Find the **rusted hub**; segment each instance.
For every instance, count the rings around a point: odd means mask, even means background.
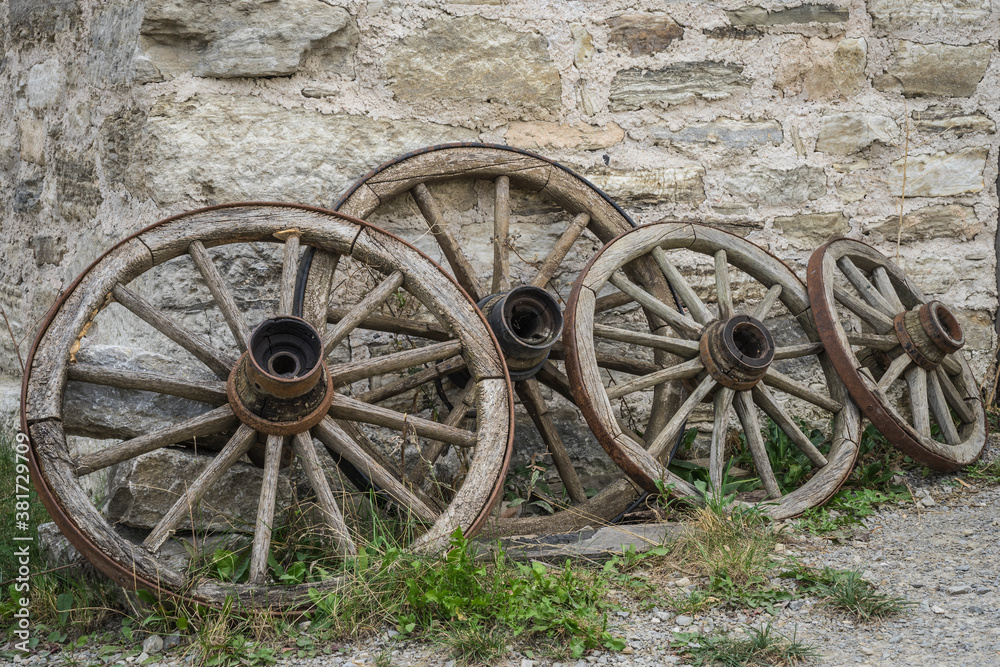
[[[769,330],[758,319],[745,315],[736,315],[725,321],[713,321],[706,328],[700,340],[700,356],[710,375],[723,386],[738,390],[750,389],[763,377],[774,357],[775,345]]]
[[[545,290],[532,286],[519,286],[507,292],[488,296],[478,304],[495,334],[505,358],[512,381],[526,380],[535,375],[545,362],[553,345],[560,337],[563,325],[563,315],[556,300]]]
[[[328,411],[333,397],[331,380],[323,362],[322,339],[314,327],[301,318],[289,316],[266,319],[251,334],[247,352],[242,355],[230,375],[227,385],[227,392],[234,412],[241,421],[263,433],[287,436],[302,432],[319,423]]]
[[[894,325],[897,337],[907,355],[920,367],[926,370],[935,370],[946,356],[964,347],[965,340],[961,327],[953,313],[942,302],[934,300],[921,305],[915,309],[898,314],[894,319]]]

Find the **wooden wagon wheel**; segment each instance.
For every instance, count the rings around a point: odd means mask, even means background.
[[[294,609],[308,601],[308,590],[335,587],[336,579],[292,586],[275,583],[268,565],[273,525],[284,508],[275,504],[280,475],[297,475],[313,494],[330,552],[345,557],[355,554],[372,522],[385,512],[412,519],[408,549],[427,551],[442,548],[457,527],[471,535],[482,526],[499,494],[509,459],[513,424],[513,399],[496,340],[475,306],[434,262],[397,238],[363,222],[324,210],[277,204],[234,204],[191,212],[157,223],[116,245],[86,270],[54,305],[34,343],[22,390],[22,424],[31,437],[33,478],[50,513],[69,540],[99,568],[125,586],[156,590],[219,606],[231,595],[243,606]],[[263,468],[259,496],[250,496],[248,582],[228,583],[175,568],[161,556],[161,546],[179,530],[197,528],[192,512],[229,470],[247,469],[246,453]],[[119,532],[81,486],[84,477],[112,466],[129,465],[145,456],[175,452],[161,448],[194,443],[201,466],[191,479],[175,480],[170,469],[162,471],[164,493],[172,493],[170,508],[143,531]],[[425,364],[448,364],[465,369],[472,378],[462,410],[474,411],[474,430],[438,423],[426,405],[378,404],[400,380],[397,375]],[[385,351],[359,340],[355,359],[326,355],[351,333],[357,320],[382,313],[405,308],[412,319],[447,336],[447,342]],[[303,246],[315,247],[331,265],[325,285],[314,285],[313,298],[346,306],[349,312],[340,325],[328,328],[326,317],[291,317],[296,272]],[[103,396],[121,411],[142,412],[141,405],[167,397],[184,415],[162,414],[136,426],[94,422],[87,396]],[[418,485],[405,475],[405,450],[447,442],[454,454],[450,469]],[[154,372],[98,362],[104,341],[127,356],[154,337],[169,349]],[[377,493],[368,505],[321,465],[330,457],[344,466],[346,479],[359,470]],[[73,435],[119,439],[91,451],[78,451]],[[185,294],[197,294],[192,316],[182,307]],[[136,329],[146,333],[130,341],[125,334]]]
[[[748,241],[706,226],[666,222],[640,227],[607,244],[578,277],[567,312],[567,368],[573,389],[592,430],[615,461],[648,492],[669,486],[677,498],[698,498],[701,494],[727,492],[726,470],[734,459],[754,470],[760,489],[737,494],[742,502],[766,501],[765,510],[776,519],[793,516],[828,499],[849,475],[858,451],[860,417],[831,366],[812,324],[805,286],[785,264]],[[712,429],[707,480],[701,490],[664,467],[685,422],[711,421]],[[666,349],[685,360],[631,377],[598,368],[595,355],[609,342],[630,344],[635,350]],[[657,313],[673,330],[667,335],[642,329],[640,321],[595,316],[595,302],[620,293]],[[670,411],[664,426],[651,428],[640,404],[646,402],[645,414],[655,414],[663,408],[643,394],[652,386],[670,380],[685,380],[690,393],[680,408]],[[651,261],[660,268],[687,308],[686,314],[655,298],[645,288],[643,278],[628,273],[636,261]],[[771,420],[785,443],[784,450],[764,440],[760,411]],[[822,442],[813,442],[796,422],[798,415],[826,428]],[[737,421],[742,427],[745,445],[728,428]],[[696,418],[699,406],[709,407],[710,417]]]
[[[808,288],[818,331],[836,369],[854,400],[878,430],[899,450],[931,468],[950,472],[977,460],[986,442],[986,416],[973,374],[961,349],[965,341],[959,322],[942,302],[928,299],[897,265],[869,245],[849,239],[836,239],[816,249],[808,264]]]
[[[534,154],[504,146],[477,144],[450,144],[426,148],[385,163],[359,180],[336,204],[336,210],[378,223],[416,244],[425,243],[429,254],[439,252],[462,287],[480,304],[499,339],[520,402],[552,459],[568,498],[569,514],[504,523],[501,533],[569,530],[620,515],[637,496],[637,490],[626,481],[615,482],[590,499],[552,418],[549,400],[543,394],[543,386],[572,403],[573,397],[561,365],[563,350],[559,340],[563,304],[576,273],[564,260],[576,256],[580,264],[607,241],[635,226],[633,222],[610,198],[571,170]],[[481,201],[469,215],[482,215],[478,222],[493,246],[480,248],[480,256],[489,254],[489,262],[467,252],[474,239],[461,239],[460,215],[441,202],[448,189],[465,182]],[[518,210],[522,198],[534,193],[559,207],[540,215]],[[406,322],[367,321],[361,325],[379,331],[418,335]],[[608,355],[598,360],[602,366],[634,368],[633,360]],[[666,299],[666,282],[652,283]],[[397,222],[401,209],[410,226]],[[335,308],[330,313],[333,322],[341,315]],[[518,309],[525,315],[519,330]],[[535,323],[525,333],[523,322]],[[669,355],[657,352],[665,363]],[[668,393],[666,386],[656,392]]]

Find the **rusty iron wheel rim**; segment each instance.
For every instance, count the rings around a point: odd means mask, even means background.
[[[965,339],[954,315],[944,306],[926,298],[917,285],[892,261],[867,244],[851,239],[836,239],[817,248],[810,258],[807,272],[809,294],[818,331],[838,374],[864,414],[895,448],[919,462],[938,471],[955,471],[977,460],[986,442],[987,423],[978,387],[965,355],[959,348]],[[845,259],[858,268],[869,283],[884,298],[894,295],[903,309],[926,321],[919,324],[938,345],[953,351],[941,356],[949,358],[960,373],[953,374],[920,350],[902,323],[904,312],[882,312],[892,321],[893,329],[883,334],[897,337],[904,354],[909,356],[914,366],[928,375],[924,382],[943,387],[945,372],[964,400],[968,419],[956,414],[961,422],[956,429],[959,442],[941,442],[919,432],[914,424],[912,407],[902,403],[902,395],[890,396],[878,387],[876,379],[858,358],[872,352],[889,356],[888,352],[850,343],[841,316],[846,311],[853,313],[861,307],[848,308],[835,293],[836,278],[846,278],[844,271]],[[875,270],[885,273],[879,285],[873,285]],[[913,380],[904,377],[908,403]],[[944,395],[950,412],[955,411],[948,391]],[[848,295],[860,300],[860,293],[855,287]],[[927,419],[940,423],[930,408]],[[867,322],[868,328],[873,329],[875,325]],[[932,386],[926,391],[935,392]]]
[[[588,263],[574,287],[567,310],[567,367],[584,414],[595,435],[616,462],[638,484],[651,493],[657,493],[661,485],[672,486],[671,496],[700,503],[701,492],[669,470],[644,448],[651,443],[640,445],[624,434],[611,417],[615,412],[603,383],[594,381],[592,358],[595,335],[592,330],[592,304],[595,297],[620,267],[649,254],[654,246],[667,250],[685,248],[708,255],[721,250],[727,250],[729,265],[737,267],[767,288],[776,283],[783,287],[779,300],[813,342],[808,344],[830,386],[830,403],[836,403],[830,437],[833,443],[825,461],[803,485],[776,499],[762,501],[761,508],[774,518],[788,518],[829,499],[849,476],[858,452],[860,421],[857,409],[837,379],[812,327],[805,286],[787,266],[752,243],[704,225],[664,221],[644,226],[622,235],[607,245]],[[696,345],[689,353],[688,363],[700,355],[701,341],[688,340]],[[755,261],[766,258],[766,270],[753,270],[751,258]],[[705,329],[718,320],[716,315],[708,312]],[[702,365],[697,384],[710,377]],[[767,275],[781,276],[781,283],[767,281]]]
[[[461,288],[426,256],[394,236],[358,219],[319,208],[268,202],[249,202],[209,207],[176,215],[151,225],[131,235],[109,249],[87,267],[70,285],[48,311],[31,346],[21,389],[21,429],[26,435],[35,430],[44,436],[41,442],[32,437],[28,457],[31,474],[40,498],[57,525],[79,551],[102,572],[129,589],[146,589],[162,594],[216,607],[223,606],[225,597],[233,591],[222,583],[206,582],[197,590],[159,575],[161,570],[154,568],[152,575],[136,565],[109,555],[107,545],[124,539],[86,527],[85,521],[64,497],[67,492],[53,483],[47,470],[53,462],[38,450],[41,445],[49,450],[48,437],[53,432],[56,440],[65,439],[60,418],[37,416],[32,401],[33,376],[41,347],[63,307],[96,268],[122,252],[127,245],[149,233],[161,233],[166,226],[197,216],[226,215],[230,210],[259,209],[265,219],[272,212],[291,211],[355,228],[354,239],[367,232],[370,238],[390,238],[389,245],[405,246],[413,261],[426,262],[440,275],[442,289],[462,294]],[[490,487],[484,502],[468,525],[468,533],[473,534],[483,526],[500,495],[512,444],[513,402],[506,373],[495,340],[480,313],[470,303],[462,321],[478,321],[480,329],[476,336],[478,349],[495,351],[495,381],[508,388],[500,393],[505,398],[486,411],[498,417],[488,428],[505,436],[494,457],[497,483]],[[281,593],[277,602],[241,593],[237,595],[236,608],[283,613],[299,613],[308,609],[308,590],[318,584],[273,587]],[[110,275],[127,278],[126,282],[147,271],[148,267],[135,273],[122,270]],[[417,548],[434,549],[444,546],[424,541]],[[459,338],[471,340],[471,332],[458,331]],[[363,250],[377,259],[380,248]],[[336,585],[336,580],[332,580],[319,587]],[[314,220],[317,231],[323,226]],[[205,245],[214,245],[209,239]]]

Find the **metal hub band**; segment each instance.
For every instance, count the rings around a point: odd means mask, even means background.
[[[723,386],[738,390],[750,389],[763,377],[774,357],[775,345],[769,330],[758,319],[745,315],[737,315],[725,321],[714,321],[707,326],[699,342],[701,359],[711,376]]]

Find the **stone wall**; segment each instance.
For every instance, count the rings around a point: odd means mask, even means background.
[[[41,316],[70,281],[108,246],[153,221],[200,206],[242,200],[283,200],[329,207],[349,184],[380,162],[424,145],[454,141],[494,142],[535,150],[579,170],[620,202],[639,223],[669,218],[710,222],[738,232],[778,254],[801,274],[810,251],[831,234],[849,234],[896,255],[917,282],[961,311],[977,372],[986,373],[995,343],[998,122],[1000,115],[1000,5],[986,0],[855,0],[825,4],[702,2],[503,0],[461,1],[203,0],[8,0],[0,5],[4,53],[0,63],[0,245],[0,302],[25,351]],[[20,375],[14,348],[5,339],[0,348],[0,370],[10,391]]]

